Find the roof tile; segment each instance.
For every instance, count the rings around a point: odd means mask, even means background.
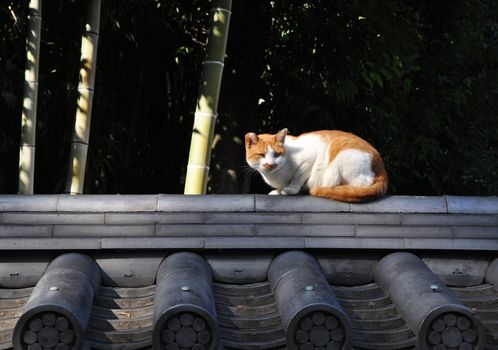
[[[255,195],[255,201],[256,211],[283,212],[350,212],[350,204],[311,196],[284,196],[262,195]]]
[[[490,197],[454,196],[446,196],[448,204],[448,212],[451,213],[479,214],[498,214],[498,197],[494,196]]]
[[[389,213],[447,213],[447,209],[446,202],[444,197],[412,196],[387,196],[372,202],[357,204],[351,204],[351,212]]]
[[[131,212],[156,211],[158,195],[60,195],[57,210],[61,212],[115,212],[124,211]]]
[[[57,210],[57,204],[59,196],[60,195],[0,195],[0,211],[38,211],[49,212]]]
[[[254,195],[174,195],[160,194],[159,196],[157,209],[158,211],[181,212],[189,212],[196,211],[203,212],[224,211],[229,212],[254,211]]]

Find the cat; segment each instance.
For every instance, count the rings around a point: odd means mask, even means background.
[[[246,160],[250,167],[258,171],[269,186],[276,188],[268,194],[273,195],[293,195],[301,193],[308,193],[312,195],[345,202],[362,202],[372,200],[382,196],[386,193],[388,186],[388,178],[383,161],[378,151],[366,141],[351,133],[334,130],[324,130],[305,133],[296,137],[289,135],[286,128],[274,135],[249,133],[245,134]]]

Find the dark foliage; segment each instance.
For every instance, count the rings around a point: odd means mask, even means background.
[[[212,163],[209,190],[215,193],[267,192],[260,180],[244,172],[243,136],[247,131],[274,132],[286,126],[295,134],[318,129],[339,129],[351,131],[372,142],[383,153],[390,176],[392,193],[430,195],[444,194],[485,195],[498,193],[498,2],[490,0],[417,1],[413,0],[317,1],[308,2],[280,1],[261,2],[238,0],[233,2],[233,11]],[[182,193],[208,19],[209,3],[205,1],[116,0],[103,2],[89,158],[85,188],[85,193]],[[76,103],[80,41],[84,1],[44,1],[38,113],[35,193],[59,193],[63,191],[69,154],[69,144]],[[17,170],[24,63],[27,3],[8,1],[0,10],[0,193],[15,193],[17,186]]]

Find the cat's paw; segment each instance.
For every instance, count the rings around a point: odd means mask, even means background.
[[[293,195],[297,194],[299,190],[296,189],[291,187],[285,187],[281,190],[281,194],[284,195]]]
[[[276,189],[277,190],[271,190],[273,191],[269,192],[269,195],[280,195],[281,193],[280,191]]]

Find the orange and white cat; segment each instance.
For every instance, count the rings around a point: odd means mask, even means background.
[[[374,199],[385,194],[388,186],[388,177],[384,167],[383,161],[378,151],[366,141],[353,134],[341,131],[329,130],[316,131],[302,134],[296,137],[287,134],[289,130],[283,129],[274,135],[249,133],[245,134],[246,157],[247,163],[261,174],[266,183],[276,189],[271,191],[269,195],[292,195],[300,193],[309,193],[313,195],[346,202],[361,202]]]

